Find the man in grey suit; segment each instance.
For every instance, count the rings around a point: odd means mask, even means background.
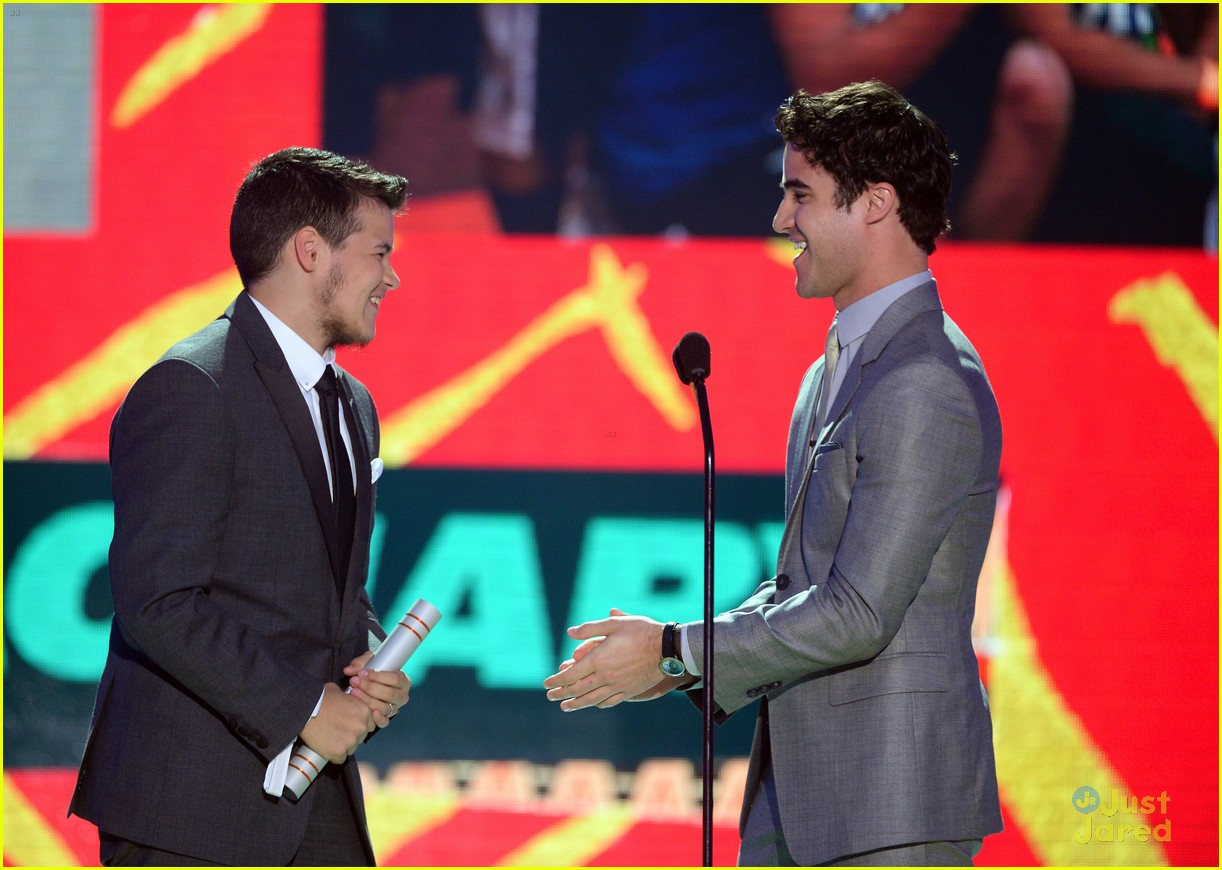
[[[1001,424],[993,393],[976,350],[943,310],[926,260],[948,225],[945,209],[953,161],[943,130],[888,86],[869,81],[816,96],[800,91],[779,108],[776,123],[786,143],[782,200],[772,225],[795,244],[796,289],[802,298],[831,298],[837,311],[824,353],[803,378],[791,424],[786,473],[787,522],[774,577],[764,582],[741,606],[714,619],[715,702],[722,719],[759,698],[760,706],[740,827],[743,865],[970,865],[983,837],[1001,829],[990,716],[970,638],[976,586],[992,524],[1001,449]],[[695,699],[705,624],[668,625],[612,610],[612,617],[569,629],[583,644],[544,685],[565,711],[654,698],[672,689],[688,689]]]
[[[112,423],[110,448],[116,526],[108,560],[115,615],[89,736],[70,810],[98,825],[104,865],[372,865],[373,859],[358,777],[349,756],[408,701],[406,675],[363,668],[384,637],[365,590],[374,507],[379,434],[376,411],[366,388],[334,364],[334,347],[371,341],[382,299],[400,283],[390,263],[394,216],[406,199],[406,181],[327,152],[295,147],[269,155],[252,168],[235,198],[229,244],[245,289],[220,318],[172,348],[133,385]],[[299,739],[330,762],[299,801],[280,796],[288,750]]]

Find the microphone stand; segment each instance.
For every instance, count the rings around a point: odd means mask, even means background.
[[[703,816],[703,866],[712,867],[714,681],[713,649],[714,621],[714,453],[711,420],[705,383],[710,371],[710,350],[707,338],[699,332],[688,332],[675,347],[671,357],[681,382],[692,385],[697,400],[705,449],[705,568],[703,662],[703,787],[702,794]]]
[[[703,819],[703,867],[712,867],[714,728],[714,675],[713,652],[714,615],[714,448],[710,414],[703,374],[695,374],[692,379],[699,409],[705,452],[704,506],[705,534],[704,586],[703,689],[703,770],[702,793]]]

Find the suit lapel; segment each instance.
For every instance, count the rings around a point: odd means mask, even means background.
[[[791,426],[791,446],[786,475],[787,519],[778,555],[777,572],[782,571],[791,550],[799,539],[806,491],[814,465],[814,459],[834,425],[844,413],[861,383],[863,367],[874,362],[897,333],[918,314],[942,309],[935,283],[931,281],[904,294],[883,312],[866,337],[862,348],[851,364],[828,412],[828,419],[819,433],[799,437],[794,449],[794,436],[802,425],[809,430],[815,410],[818,391],[814,385],[821,384],[823,368],[822,361],[812,366],[800,392]],[[801,468],[801,477],[794,479],[793,472]]]
[[[802,382],[792,418],[788,444],[789,448],[786,460],[786,510],[792,509],[801,480],[799,476],[806,466],[811,447],[813,419],[817,405],[818,396],[823,374],[823,364],[820,360],[810,367]]]
[[[899,298],[884,311],[865,338],[862,348],[847,371],[828,413],[828,419],[819,440],[829,432],[832,425],[842,416],[862,381],[863,367],[874,362],[897,333],[918,314],[942,309],[936,289],[936,285],[931,281],[913,289]]]
[[[294,448],[310,491],[312,501],[327,548],[333,573],[340,583],[340,550],[335,532],[334,511],[326,469],[315,428],[300,388],[294,378],[275,339],[262,316],[244,290],[226,314],[243,335],[256,357],[255,367],[281,417]]]

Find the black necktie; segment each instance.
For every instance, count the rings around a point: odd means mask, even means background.
[[[355,514],[355,499],[351,465],[342,438],[339,421],[340,407],[340,392],[333,368],[328,364],[315,389],[319,392],[324,432],[332,475],[332,488],[336,534],[340,557],[337,569],[337,584],[342,588],[352,544]]]

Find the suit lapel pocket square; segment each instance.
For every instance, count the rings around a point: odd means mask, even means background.
[[[384,462],[379,458],[374,458],[371,462],[371,483],[376,483],[382,474],[384,469]]]

